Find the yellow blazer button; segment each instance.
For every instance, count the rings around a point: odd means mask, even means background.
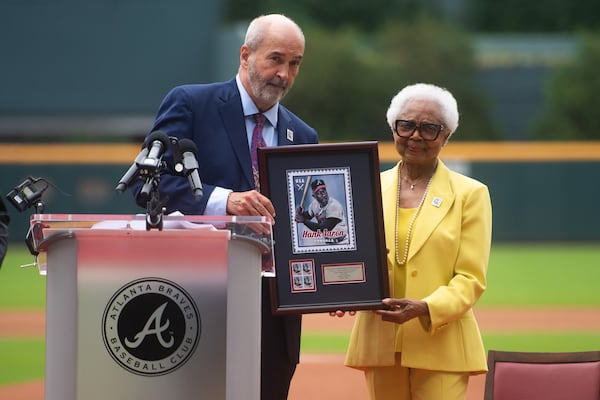
[[[418,275],[418,271],[414,270],[411,272],[411,276],[414,277],[416,277]]]

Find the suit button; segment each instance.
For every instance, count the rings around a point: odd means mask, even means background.
[[[411,272],[411,276],[414,277],[416,277],[418,275],[418,271],[414,270]]]

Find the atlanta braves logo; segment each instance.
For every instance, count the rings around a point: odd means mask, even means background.
[[[140,346],[144,340],[145,337],[149,335],[155,335],[160,344],[165,348],[169,348],[173,346],[174,340],[173,336],[171,334],[168,340],[165,340],[162,335],[168,328],[171,322],[167,319],[165,323],[161,326],[162,317],[164,310],[168,303],[166,302],[154,311],[146,323],[142,331],[135,335],[134,341],[130,341],[125,337],[125,344],[130,348],[136,348]],[[155,329],[151,326],[157,327]]]
[[[183,288],[172,282],[159,278],[144,278],[129,283],[118,290],[107,304],[103,317],[103,337],[106,348],[113,359],[126,370],[139,375],[161,375],[169,373],[183,365],[195,351],[200,334],[200,317],[196,306],[191,297]]]

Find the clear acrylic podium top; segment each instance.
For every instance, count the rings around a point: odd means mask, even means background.
[[[162,229],[147,229],[146,214],[128,215],[78,214],[33,214],[30,219],[30,231],[28,235],[28,244],[34,256],[34,264],[39,270],[41,274],[46,274],[46,252],[50,244],[62,238],[73,237],[82,231],[93,230],[99,234],[103,232],[113,235],[145,234],[160,235],[162,231],[203,230],[215,230],[226,231],[230,239],[247,241],[258,247],[263,255],[262,276],[274,276],[275,272],[272,248],[273,242],[271,224],[268,218],[264,217],[238,216],[170,215],[163,216]]]

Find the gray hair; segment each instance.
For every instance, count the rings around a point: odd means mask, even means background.
[[[287,23],[296,27],[304,41],[304,35],[301,29],[293,20],[282,14],[269,14],[267,15],[262,15],[252,20],[247,29],[244,41],[244,43],[252,52],[258,48],[265,37],[265,33],[272,24],[277,23]]]
[[[409,85],[400,90],[392,99],[386,115],[388,124],[393,131],[395,125],[395,121],[398,115],[403,109],[406,103],[410,100],[416,99],[430,101],[437,103],[441,109],[444,126],[449,130],[451,135],[455,132],[458,126],[459,116],[458,108],[456,100],[452,94],[444,88],[432,84],[418,83],[417,84]]]

